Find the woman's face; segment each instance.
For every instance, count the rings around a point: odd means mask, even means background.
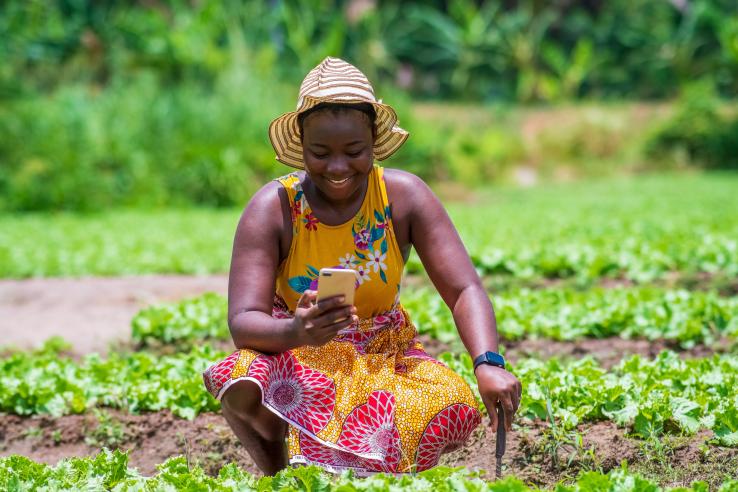
[[[362,186],[373,166],[373,138],[371,124],[367,115],[357,110],[350,109],[336,112],[328,110],[318,111],[306,117],[303,124],[303,158],[306,170],[310,178],[318,189],[328,200],[340,202],[351,198],[362,190]]]

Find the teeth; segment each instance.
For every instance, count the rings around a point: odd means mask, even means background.
[[[350,177],[348,177],[341,180],[336,180],[328,178],[329,181],[336,184],[341,184],[346,182],[349,178]]]

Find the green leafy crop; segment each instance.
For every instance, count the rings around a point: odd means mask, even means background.
[[[699,359],[681,359],[676,353],[664,351],[652,361],[633,356],[625,359],[614,369],[607,371],[590,358],[571,361],[526,359],[517,362],[512,370],[521,380],[525,389],[519,415],[536,419],[547,419],[546,405],[550,403],[555,418],[567,429],[586,421],[611,420],[644,438],[666,432],[691,434],[702,428],[712,429],[719,445],[738,446],[738,355],[725,355]],[[77,362],[50,348],[34,353],[16,353],[0,360],[0,411],[24,415],[81,413],[96,407],[122,408],[132,412],[154,411],[168,409],[182,418],[193,418],[200,412],[218,410],[218,403],[206,391],[200,375],[202,370],[225,355],[204,345],[176,355],[156,356],[148,353],[112,354],[105,361],[97,355],[90,355]],[[440,358],[476,389],[470,356],[466,354],[456,355],[445,353]]]
[[[370,491],[385,492],[404,490],[415,491],[450,492],[464,491],[523,492],[541,490],[526,485],[517,478],[509,477],[493,482],[488,482],[464,469],[439,467],[416,474],[398,475],[377,474],[366,478],[356,478],[349,472],[331,477],[316,467],[302,467],[284,470],[273,476],[257,478],[232,463],[225,465],[215,477],[208,476],[199,466],[189,466],[184,457],[175,457],[158,466],[158,473],[151,477],[141,476],[137,470],[128,468],[128,455],[119,451],[104,450],[95,457],[66,459],[53,468],[16,455],[0,459],[0,489],[14,491],[43,489],[47,491],[110,490],[117,492],[132,491],[224,491],[344,492]],[[621,468],[605,474],[598,472],[581,473],[572,484],[559,484],[555,490],[559,492],[598,492],[604,490],[636,492],[648,492],[661,490],[656,483]],[[738,480],[726,480],[719,492],[738,491]],[[677,489],[684,492],[707,490],[707,483],[696,482],[690,487]]]
[[[519,290],[492,296],[500,333],[507,341],[538,337],[559,340],[571,340],[617,336],[628,338],[664,339],[678,341],[684,348],[699,343],[709,343],[721,337],[738,335],[738,298],[725,298],[706,292],[639,287],[611,289],[596,288],[585,291],[568,289]],[[132,336],[134,341],[143,346],[167,344],[190,346],[208,339],[230,339],[226,318],[227,306],[224,297],[213,294],[184,300],[177,303],[153,306],[140,311],[132,320]],[[445,342],[459,340],[450,312],[438,294],[426,288],[404,290],[401,300],[410,313],[419,331]]]
[[[545,361],[534,359],[521,360],[511,369],[522,382],[524,390],[519,415],[530,418],[545,420],[547,416],[547,405],[551,406],[555,418],[566,428],[572,428],[585,421],[611,420],[620,426],[626,426],[636,435],[643,438],[670,433],[692,434],[701,429],[711,429],[718,444],[726,446],[738,446],[738,355],[726,355],[684,360],[672,351],[663,351],[652,361],[636,355],[623,359],[619,365],[608,372],[590,357],[568,362],[552,359]],[[455,355],[446,352],[440,358],[460,375],[476,390],[471,358],[466,354]]]
[[[189,352],[168,356],[157,356],[147,352],[122,354],[112,353],[106,360],[95,354],[86,355],[80,362],[61,355],[56,347],[50,345],[37,352],[16,352],[0,360],[0,411],[22,415],[49,414],[56,416],[73,413],[82,413],[93,407],[109,407],[126,409],[131,412],[153,411],[169,409],[178,416],[191,419],[200,412],[219,408],[219,404],[204,389],[201,373],[207,366],[226,355],[207,346],[193,349]]]

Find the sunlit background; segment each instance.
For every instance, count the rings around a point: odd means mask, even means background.
[[[270,119],[295,107],[298,85],[306,73],[327,55],[345,58],[369,75],[379,97],[398,108],[401,124],[412,133],[407,145],[385,165],[408,169],[433,182],[450,181],[473,187],[499,183],[531,184],[671,169],[738,169],[738,118],[731,98],[738,92],[738,23],[735,0],[531,1],[286,1],[12,1],[0,8],[0,84],[0,209],[8,211],[51,210],[89,211],[114,206],[161,206],[174,205],[241,206],[264,181],[288,170],[276,162],[265,132]]]
[[[0,3],[0,348],[0,365],[0,456],[19,454],[54,465],[59,458],[94,454],[104,447],[129,451],[129,456],[104,454],[78,468],[99,471],[109,485],[121,482],[120,470],[135,466],[149,476],[168,458],[187,453],[164,466],[156,484],[206,483],[228,461],[256,470],[218,413],[218,403],[205,392],[198,372],[233,348],[225,318],[227,278],[235,226],[250,196],[268,181],[293,170],[277,162],[266,134],[271,119],[295,108],[299,84],[306,73],[327,56],[343,57],[368,75],[379,98],[393,106],[411,136],[402,149],[382,165],[414,171],[431,185],[447,208],[495,305],[504,352],[526,388],[504,468],[512,491],[517,479],[542,488],[579,477],[581,490],[650,490],[647,485],[677,486],[703,480],[715,490],[738,471],[738,4],[735,0],[521,0],[517,1],[235,0],[7,0]],[[475,388],[474,374],[449,312],[413,253],[407,265],[402,297],[429,352],[447,362]],[[0,487],[47,485],[39,468],[0,458]],[[488,432],[444,463],[489,470],[493,459]],[[91,488],[88,474],[54,471],[78,489]],[[435,487],[461,487],[448,471],[429,476]],[[248,484],[252,477],[231,467],[222,480]],[[304,473],[301,479],[327,486],[326,479]]]

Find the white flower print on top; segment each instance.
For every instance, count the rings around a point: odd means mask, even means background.
[[[356,269],[358,280],[359,285],[363,284],[365,281],[369,281],[370,279],[369,275],[370,271],[370,269],[369,268],[362,265],[358,265]]]
[[[354,263],[356,260],[355,256],[352,254],[348,253],[343,257],[339,257],[338,262],[339,260],[339,264],[342,268],[351,269],[354,267]]]
[[[387,267],[384,261],[387,255],[386,254],[381,254],[381,250],[374,250],[374,252],[368,255],[370,261],[367,264],[367,268],[373,268],[375,273],[380,270],[386,270]]]

